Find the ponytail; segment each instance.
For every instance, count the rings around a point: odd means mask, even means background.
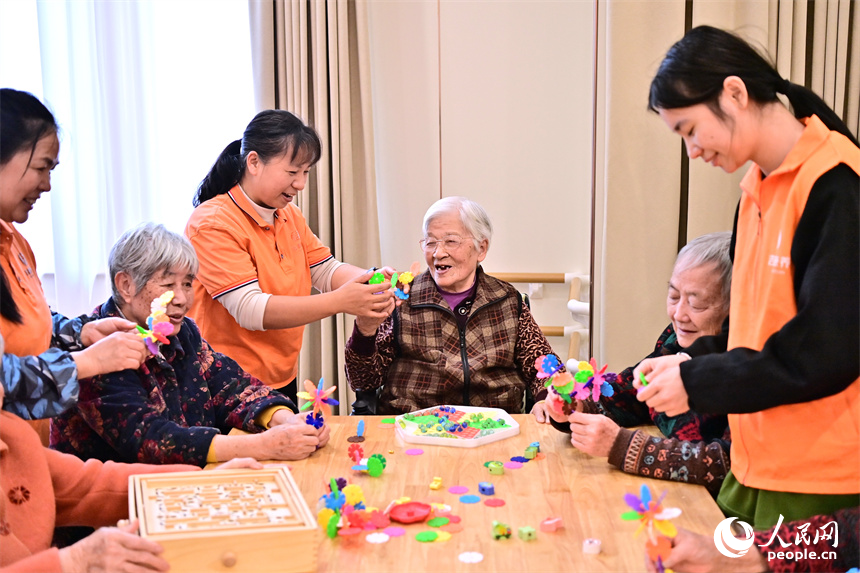
[[[226,193],[240,181],[245,169],[245,164],[241,151],[241,140],[235,140],[224,149],[215,162],[210,171],[201,182],[193,201],[195,207],[219,195]]]
[[[860,147],[860,143],[840,117],[815,93],[802,85],[794,84],[784,79],[779,91],[785,95],[791,105],[791,108],[796,118],[804,118],[816,115],[828,129],[838,132],[846,136],[856,146]]]

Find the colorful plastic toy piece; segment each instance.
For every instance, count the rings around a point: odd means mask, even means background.
[[[487,467],[491,475],[504,475],[504,463],[497,461],[492,461],[487,463]]]
[[[368,281],[368,284],[380,284],[385,281],[383,273],[380,271],[376,271],[371,277]]]
[[[483,495],[494,495],[494,487],[492,483],[486,482],[479,482],[478,486],[479,488],[479,492]]]
[[[323,378],[320,378],[318,386],[314,386],[310,380],[304,380],[306,391],[297,393],[298,397],[308,400],[300,409],[301,412],[313,406],[313,413],[315,417],[319,413],[330,416],[331,412],[329,405],[339,405],[338,401],[329,397],[336,389],[335,385],[323,391]]]
[[[538,441],[537,441],[530,443],[529,447],[533,447],[536,448],[537,452],[540,452],[540,445]]]
[[[430,489],[437,490],[441,488],[442,486],[442,478],[440,477],[434,477],[430,485],[429,484]]]
[[[524,457],[530,460],[534,459],[537,453],[537,449],[532,447],[529,447],[525,449]]]
[[[540,531],[550,533],[555,532],[559,529],[564,527],[563,520],[559,517],[551,517],[547,518],[540,523]]]
[[[503,538],[508,539],[511,537],[512,533],[511,529],[508,525],[498,521],[493,521],[492,528],[492,532],[494,540],[498,540]]]
[[[146,320],[149,330],[144,329],[138,325],[137,328],[139,334],[143,338],[147,348],[151,354],[155,355],[159,353],[159,344],[169,344],[167,337],[173,334],[174,328],[166,314],[166,309],[168,305],[172,300],[174,296],[174,292],[169,290],[153,300],[151,304],[151,313]]]
[[[373,477],[379,477],[382,473],[386,465],[386,459],[380,454],[373,454],[368,460],[367,467],[367,473]]]
[[[526,541],[532,541],[537,539],[536,531],[533,527],[527,526],[522,527],[518,528],[518,536],[521,540]]]
[[[425,503],[408,501],[408,502],[397,504],[392,507],[389,512],[389,516],[392,521],[409,524],[424,521],[430,514],[432,509],[430,505]]]

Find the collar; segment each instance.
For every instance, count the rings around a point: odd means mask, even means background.
[[[479,265],[476,272],[476,279],[472,288],[474,292],[468,297],[472,302],[473,308],[480,308],[487,304],[509,295],[503,283],[485,274],[483,268]],[[409,306],[426,305],[447,306],[428,268],[426,271],[416,278],[410,291]]]
[[[818,148],[826,142],[831,132],[815,114],[807,118],[799,119],[805,126],[800,138],[779,166],[764,179],[769,178],[797,170]],[[741,187],[745,192],[752,193],[760,184],[763,179],[761,169],[757,164],[753,164],[741,181]]]
[[[253,203],[238,184],[227,193],[227,194],[234,203],[251,219],[259,226],[268,229],[272,224],[265,219],[258,210],[269,211]],[[281,213],[282,209],[274,209],[272,212],[273,219],[279,219],[283,220],[286,217]]]
[[[274,219],[277,218],[277,209],[264,207],[255,203],[247,194],[241,186],[237,184],[237,186],[248,201],[251,206],[262,219],[270,225],[274,223]]]
[[[4,244],[11,243],[14,236],[18,234],[17,230],[13,224],[0,220],[0,238]]]

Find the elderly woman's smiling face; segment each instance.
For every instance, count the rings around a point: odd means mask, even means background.
[[[715,264],[707,264],[674,271],[670,280],[667,301],[667,313],[672,322],[679,345],[684,348],[688,347],[697,339],[702,336],[719,334],[729,309],[725,299],[720,291],[720,275]]]
[[[458,212],[439,213],[428,223],[425,242],[435,243],[435,248],[424,247],[425,260],[438,287],[446,292],[457,293],[466,291],[473,285],[478,264],[487,256],[488,241],[482,240],[476,249],[473,238],[469,235],[461,221]]]
[[[174,329],[173,335],[178,334],[185,316],[189,310],[193,301],[193,290],[192,285],[194,277],[187,267],[173,267],[169,269],[163,269],[155,273],[138,292],[129,275],[123,272],[117,274],[116,283],[122,299],[120,309],[126,318],[137,323],[147,329],[146,321],[151,312],[152,301],[168,291],[173,291],[174,297],[167,306],[166,313]]]

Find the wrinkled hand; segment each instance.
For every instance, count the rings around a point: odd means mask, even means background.
[[[591,414],[579,412],[573,412],[569,418],[571,431],[571,444],[579,450],[592,456],[599,457],[608,457],[612,446],[620,431],[619,426],[609,418],[601,414]]]
[[[263,469],[265,466],[256,459],[249,457],[242,457],[240,458],[234,458],[215,467],[214,470],[241,469]]]
[[[695,533],[679,528],[676,537],[672,539],[672,551],[663,564],[666,570],[671,570],[695,573],[723,572],[728,573],[756,573],[769,571],[768,563],[763,555],[753,546],[745,555],[735,558],[726,557],[717,550],[714,544],[713,538]],[[646,555],[645,560],[646,570],[650,573],[656,573],[657,569],[655,564]]]
[[[550,409],[545,400],[543,400],[535,403],[530,413],[534,415],[536,422],[539,423],[549,424],[551,419]]]
[[[133,573],[155,571],[169,571],[169,563],[159,555],[164,551],[158,543],[140,537],[136,534],[138,527],[137,519],[122,527],[101,528],[82,540],[59,551],[63,573],[117,573],[126,572]]]
[[[262,453],[257,457],[261,459],[282,460],[295,460],[304,459],[320,447],[320,436],[325,426],[319,430],[301,420],[297,421],[292,420],[285,424],[275,426],[260,434],[256,434],[262,440]],[[294,417],[299,418],[300,414]]]
[[[387,280],[379,284],[364,284],[369,280],[373,273],[372,271],[367,271],[348,281],[335,291],[339,297],[340,303],[340,311],[360,317],[378,320],[380,324],[393,310],[395,306],[395,296],[390,288],[392,284]]]
[[[679,364],[689,358],[679,355],[671,355],[643,360],[634,370],[634,387],[638,389],[637,399],[659,412],[663,412],[668,416],[677,416],[689,411],[688,395],[681,378]],[[643,387],[639,379],[640,371],[645,377],[649,384]]]
[[[323,447],[328,443],[330,436],[330,427],[325,423],[319,430],[315,430],[319,440],[318,449]],[[310,428],[311,426],[307,425],[306,418],[310,410],[302,413],[293,414],[283,423],[297,425],[303,425]]]
[[[136,331],[136,323],[117,317],[109,317],[86,323],[82,328],[81,333],[81,341],[84,347],[88,347],[116,332],[123,332]]]
[[[144,340],[135,332],[115,332],[81,351],[72,353],[77,366],[79,379],[92,377],[97,375],[129,369],[137,370],[148,355]]]

